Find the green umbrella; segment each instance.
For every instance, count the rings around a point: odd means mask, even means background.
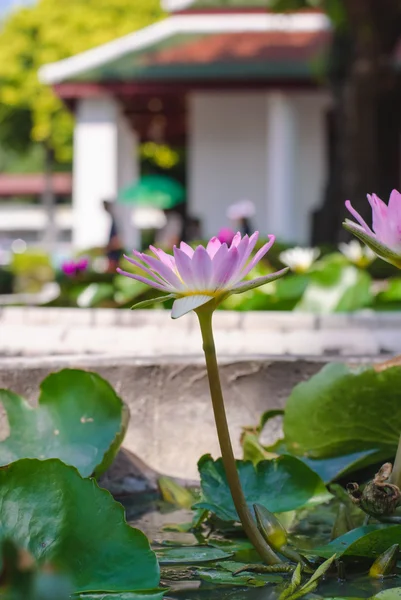
[[[134,204],[140,206],[150,206],[164,210],[169,209],[181,204],[185,201],[185,190],[183,186],[175,180],[163,175],[147,175],[140,178],[140,180],[124,188],[119,194],[118,201],[125,204]]]

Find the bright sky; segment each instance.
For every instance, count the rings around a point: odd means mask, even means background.
[[[0,0],[0,14],[3,14],[7,12],[12,9],[17,8],[24,5],[32,4],[35,0]]]

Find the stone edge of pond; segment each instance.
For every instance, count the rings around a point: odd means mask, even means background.
[[[48,326],[53,325],[96,327],[159,327],[189,330],[197,326],[196,316],[192,313],[177,321],[172,321],[167,310],[142,310],[134,311],[118,309],[97,308],[93,309],[38,307],[22,307],[6,306],[0,308],[0,323],[4,325],[25,325],[29,326],[40,325]],[[370,310],[366,310],[353,313],[348,313],[321,315],[297,312],[273,311],[250,311],[246,312],[226,311],[217,311],[214,318],[215,329],[232,328],[250,330],[264,328],[271,330],[287,331],[297,329],[309,329],[313,330],[330,329],[342,329],[351,327],[359,329],[367,328],[382,329],[397,328],[401,329],[401,311],[377,312]]]

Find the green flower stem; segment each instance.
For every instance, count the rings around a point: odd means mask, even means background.
[[[265,541],[258,529],[255,521],[247,505],[238,474],[229,433],[215,349],[212,327],[212,318],[213,312],[210,308],[203,307],[196,311],[199,319],[202,336],[208,376],[216,426],[226,475],[235,507],[245,532],[248,538],[258,552],[265,563],[269,565],[280,563],[280,559]]]

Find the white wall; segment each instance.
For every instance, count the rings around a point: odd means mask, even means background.
[[[329,106],[329,96],[322,92],[314,93],[297,93],[294,97],[295,105],[298,116],[297,122],[298,126],[297,175],[297,192],[294,207],[294,220],[296,241],[303,243],[309,243],[311,235],[311,214],[322,204],[328,172],[327,114]]]
[[[107,242],[110,225],[109,217],[103,208],[103,199],[115,199],[120,188],[139,176],[135,156],[137,142],[131,129],[120,112],[119,106],[113,98],[80,99],[77,109],[74,142],[73,194],[74,217],[73,238],[74,247],[87,248],[95,246],[104,246]],[[130,245],[134,236],[127,231],[122,231],[125,237],[131,234]]]
[[[209,236],[217,233],[220,227],[227,225],[226,210],[229,205],[247,197],[253,201],[256,207],[255,227],[261,227],[264,231],[266,220],[266,206],[264,192],[266,157],[266,138],[264,125],[265,93],[194,93],[190,99],[189,122],[189,195],[191,212],[202,219],[204,235]]]
[[[327,99],[324,92],[283,92],[273,91],[253,93],[222,93],[204,92],[194,93],[190,99],[189,136],[189,195],[191,212],[202,219],[204,234],[210,236],[216,233],[221,226],[227,225],[226,210],[230,204],[243,198],[248,198],[254,202],[257,211],[253,225],[264,234],[275,233],[283,240],[303,244],[309,243],[311,211],[321,203],[326,175],[326,135],[325,116],[327,108]],[[275,150],[281,155],[278,166]],[[284,101],[286,106],[280,106],[280,96]]]

